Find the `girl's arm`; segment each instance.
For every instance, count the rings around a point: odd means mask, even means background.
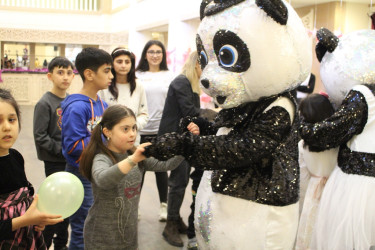
[[[134,153],[130,156],[123,160],[118,163],[118,166],[120,170],[123,174],[127,174],[131,169],[146,158],[143,154],[143,153],[145,150],[145,148],[143,148],[152,144],[148,142],[146,143],[144,143],[138,146]]]
[[[165,172],[163,171],[173,170],[179,166],[180,164],[184,159],[184,157],[180,156],[176,156],[166,161],[160,161],[152,157],[145,159],[142,163],[142,164],[145,168],[146,171]]]
[[[273,106],[272,108],[262,113],[255,119],[239,130],[234,130],[226,135],[216,135],[199,136],[186,132],[182,134],[172,133],[157,137],[147,149],[145,153],[147,157],[151,156],[161,160],[169,159],[173,156],[178,155],[184,156],[191,165],[206,170],[218,170],[223,169],[238,168],[246,166],[259,166],[262,159],[271,157],[279,145],[283,143],[285,139],[291,132],[292,125],[290,115],[287,109],[282,106]],[[201,135],[202,135],[201,125],[199,127]]]
[[[105,189],[110,189],[117,185],[120,180],[127,174],[129,173],[131,169],[135,166],[141,161],[145,159],[145,156],[142,154],[145,146],[151,145],[151,143],[145,143],[140,145],[135,149],[134,153],[123,160],[114,165],[110,158],[101,154],[95,156],[92,169],[92,177],[94,181],[100,188]]]
[[[38,195],[36,195],[32,203],[25,213],[21,216],[14,218],[10,220],[1,221],[0,228],[0,240],[3,240],[14,237],[11,232],[15,231],[20,228],[32,225],[35,225],[35,231],[42,231],[45,225],[53,225],[63,221],[61,215],[55,215],[51,214],[43,213],[38,210],[36,206],[38,201]]]
[[[142,84],[138,82],[137,83],[137,88],[140,88],[140,97],[138,110],[138,114],[136,119],[137,123],[137,129],[138,131],[144,128],[146,125],[149,119],[147,103],[145,90],[144,89]]]
[[[31,225],[37,225],[37,227],[42,227],[43,229],[45,225],[53,225],[63,221],[62,216],[58,215],[43,213],[38,210],[36,206],[38,201],[38,195],[35,195],[35,197],[32,203],[25,213],[21,216],[12,219],[12,231],[14,231],[22,227],[28,226]]]

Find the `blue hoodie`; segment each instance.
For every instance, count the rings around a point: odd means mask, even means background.
[[[85,95],[79,94],[70,94],[61,104],[62,110],[62,122],[61,126],[62,130],[62,151],[65,158],[69,165],[78,167],[83,149],[87,146],[90,140],[92,130],[101,120],[103,114],[108,105],[97,96],[97,101]]]

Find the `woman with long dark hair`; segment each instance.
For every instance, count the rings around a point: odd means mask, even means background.
[[[150,40],[145,45],[138,65],[136,69],[137,77],[144,87],[146,93],[148,108],[149,120],[146,126],[142,129],[140,129],[141,143],[146,142],[147,138],[156,137],[159,129],[160,123],[169,86],[174,77],[174,75],[168,70],[166,54],[166,50],[162,42],[155,40]],[[168,174],[165,172],[156,173],[155,171],[160,203],[159,221],[166,221],[167,217],[167,205],[168,183]]]

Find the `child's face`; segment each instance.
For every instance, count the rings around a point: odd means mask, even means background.
[[[114,59],[114,69],[117,75],[120,76],[127,76],[132,66],[130,57],[127,55],[120,55]]]
[[[74,77],[73,69],[69,66],[68,68],[58,67],[56,67],[54,68],[52,73],[49,72],[47,75],[48,79],[53,82],[54,87],[60,90],[66,91],[69,88]]]
[[[8,154],[10,149],[15,142],[18,136],[19,132],[19,123],[17,115],[15,110],[13,106],[6,102],[0,101],[0,156],[3,156]]]
[[[111,65],[105,64],[98,68],[97,72],[94,72],[94,74],[93,81],[98,90],[105,89],[110,85],[113,78],[113,75],[111,71]]]
[[[162,48],[157,45],[154,44],[149,47],[146,54],[146,58],[149,64],[149,66],[160,66],[161,63],[163,58]]]
[[[106,136],[110,138],[108,142],[108,148],[112,151],[119,153],[125,153],[125,152],[133,147],[136,139],[137,131],[136,125],[136,121],[134,117],[126,117],[113,127],[112,130],[108,130],[108,132]]]

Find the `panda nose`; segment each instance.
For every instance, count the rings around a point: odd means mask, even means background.
[[[201,79],[201,83],[206,89],[209,88],[209,81],[207,79],[203,79],[202,81]]]

